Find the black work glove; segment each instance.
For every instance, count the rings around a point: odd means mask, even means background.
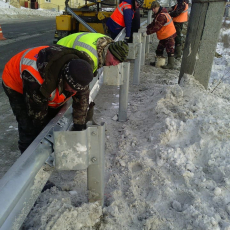
[[[81,131],[86,129],[86,124],[74,124],[72,132],[73,131]]]
[[[124,41],[128,43],[129,43],[130,37],[125,37]]]
[[[93,102],[92,101],[89,105],[89,109],[87,113],[86,120],[86,122],[91,121],[93,121],[94,109],[95,103]]]

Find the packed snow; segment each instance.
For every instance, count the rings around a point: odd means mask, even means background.
[[[156,39],[144,64],[141,68],[141,78],[138,86],[132,84],[133,64],[131,63],[128,111],[128,120],[124,122],[119,122],[113,119],[118,112],[119,94],[118,88],[113,86],[103,86],[96,99],[95,120],[98,124],[104,121],[106,125],[105,176],[105,206],[101,207],[98,203],[88,203],[86,183],[87,177],[86,171],[54,172],[50,179],[56,186],[42,193],[24,223],[22,229],[29,230],[63,230],[67,229],[80,230],[98,229],[103,230],[173,230],[230,230],[230,123],[230,87],[229,83],[230,68],[229,63],[230,21],[225,18],[221,29],[211,74],[209,87],[206,91],[203,86],[190,75],[185,75],[178,86],[179,68],[181,61],[176,61],[176,70],[166,70],[150,66],[149,62],[154,60],[157,41]]]
[[[12,18],[19,18],[19,19],[24,16],[34,16],[32,15],[47,17],[53,17],[61,14],[62,13],[48,10],[39,9],[35,10],[23,7],[17,8],[9,4],[9,2],[7,2],[0,0],[0,19],[4,19],[4,20]]]

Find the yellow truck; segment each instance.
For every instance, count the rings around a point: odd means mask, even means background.
[[[114,10],[116,6],[116,4],[105,3],[100,0],[96,0],[96,2],[89,2],[85,1],[85,5],[81,6],[77,8],[70,8],[68,4],[69,0],[65,1],[66,6],[65,10],[62,15],[56,17],[56,29],[54,39],[54,44],[60,39],[70,34],[78,32],[88,32],[88,31],[101,33],[103,34],[107,34],[106,24],[106,20],[110,17]]]

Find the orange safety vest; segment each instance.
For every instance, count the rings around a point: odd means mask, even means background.
[[[185,10],[179,15],[177,17],[173,17],[173,21],[176,22],[187,22],[188,20],[188,3],[187,5],[184,1],[184,3],[186,6],[185,5]],[[177,5],[176,5],[174,11],[177,7]]]
[[[123,27],[125,27],[125,24],[123,12],[124,9],[132,9],[132,8],[131,4],[130,4],[126,2],[122,2],[115,10],[111,16],[111,19],[118,24]],[[134,14],[133,17],[131,18],[134,18]]]
[[[30,73],[36,80],[40,85],[44,82],[39,72],[38,72],[36,63],[38,54],[40,50],[49,47],[47,46],[41,46],[35,48],[27,49],[23,51],[11,58],[9,62],[6,64],[3,72],[2,79],[5,85],[10,88],[22,94],[23,94],[23,86],[22,75],[23,71],[26,71]],[[59,95],[59,93],[58,89],[55,89],[51,94],[48,102],[48,106],[55,108],[59,107],[60,106],[65,103],[68,99],[72,97],[74,94],[70,97],[68,98],[63,94]]]
[[[164,14],[165,15],[167,19],[167,23],[165,23],[165,24],[160,30],[156,32],[157,36],[158,39],[161,40],[165,39],[176,33],[176,30],[171,17],[168,13],[160,13],[157,17],[161,14]]]

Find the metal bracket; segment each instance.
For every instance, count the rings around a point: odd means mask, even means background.
[[[120,64],[119,64],[115,66],[104,66],[103,69],[104,84],[107,85],[114,85],[119,86],[123,84],[123,80],[122,69],[123,67],[121,62]]]
[[[62,131],[54,132],[54,148],[55,168],[58,170],[80,170],[87,169],[87,181],[89,193],[89,201],[92,202],[96,201],[100,201],[103,206],[104,199],[104,162],[105,140],[105,127],[104,122],[101,126],[95,125],[88,125],[87,129],[83,131]]]

